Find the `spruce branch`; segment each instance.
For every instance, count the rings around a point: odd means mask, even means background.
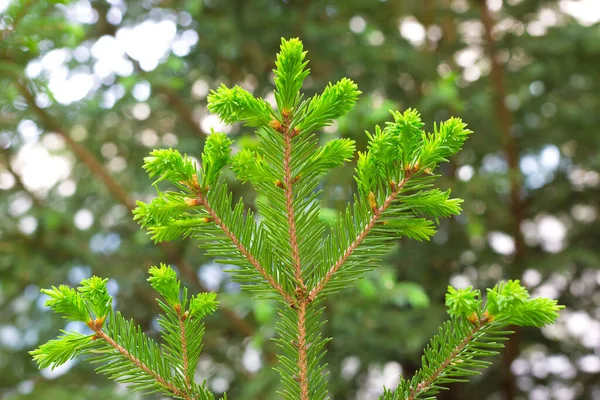
[[[543,298],[531,299],[526,289],[517,281],[501,282],[493,288],[487,290],[487,300],[484,305],[480,291],[472,288],[460,289],[449,287],[446,296],[447,311],[451,318],[440,329],[438,334],[432,338],[422,357],[422,366],[410,380],[402,379],[394,392],[386,389],[380,400],[403,400],[434,399],[433,395],[444,389],[442,385],[454,382],[465,382],[469,376],[479,374],[479,370],[489,366],[490,362],[483,359],[497,354],[512,332],[508,330],[511,325],[542,327],[555,321],[562,306],[557,305],[557,301]]]
[[[381,206],[377,207],[374,211],[368,223],[360,232],[346,249],[338,260],[330,267],[325,275],[309,293],[309,298],[315,299],[347,260],[363,241],[375,226],[385,212],[396,198],[402,189],[406,184],[410,178],[410,174],[407,174],[404,178],[387,197]]]
[[[56,133],[64,139],[67,145],[79,160],[88,167],[93,175],[100,180],[111,194],[123,205],[131,210],[135,210],[135,202],[131,198],[122,185],[113,178],[95,156],[87,149],[72,139],[65,129],[61,125],[58,119],[54,117],[44,109],[40,108],[36,103],[34,95],[25,80],[15,80],[16,86],[28,105],[34,112],[46,129]],[[193,267],[171,246],[167,243],[162,243],[161,247],[167,258],[179,266],[183,275],[195,286],[205,293],[209,291],[200,280]],[[252,336],[254,332],[254,327],[247,322],[241,319],[230,309],[223,307],[221,310],[229,320],[232,325],[247,336]]]
[[[101,329],[101,325],[95,321],[87,325],[96,333],[96,339],[103,339],[108,345],[114,349],[125,358],[150,377],[154,379],[157,383],[166,389],[175,396],[187,400],[191,400],[191,397],[187,394],[167,381],[168,378],[163,377],[159,372],[155,371],[118,343]]]
[[[215,225],[219,227],[223,232],[239,250],[239,251],[265,280],[269,283],[271,287],[277,291],[288,304],[293,304],[294,300],[290,294],[271,276],[250,251],[242,244],[238,238],[227,226],[216,212],[211,206],[205,196],[200,192],[195,192],[200,205],[202,205],[212,218]]]
[[[185,400],[214,400],[214,396],[201,385],[196,384],[193,379],[202,347],[201,343],[204,331],[202,318],[215,311],[218,304],[215,293],[202,293],[188,299],[187,288],[182,289],[174,270],[165,265],[153,267],[149,270],[151,286],[163,297],[158,302],[164,313],[158,320],[164,344],[160,345],[146,336],[132,321],[128,321],[111,308],[112,298],[108,293],[106,286],[107,280],[95,276],[81,281],[80,287],[73,289],[63,286],[41,291],[51,296],[46,305],[69,319],[84,322],[93,333],[86,335],[76,332],[66,332],[56,340],[50,341],[31,352],[40,367],[55,367],[81,355],[89,355],[91,363],[101,363],[97,370],[118,382],[127,383],[131,389],[148,393],[158,392]]]
[[[192,236],[217,261],[240,267],[232,271],[234,279],[243,283],[242,287],[279,300],[279,320],[276,324],[279,366],[283,397],[287,400],[325,400],[327,371],[322,361],[328,339],[322,336],[323,299],[329,294],[347,287],[384,255],[397,237],[429,241],[439,219],[460,214],[462,201],[434,187],[437,166],[459,151],[471,132],[458,117],[434,125],[432,134],[425,131],[418,111],[392,112],[393,120],[367,134],[368,148],[358,155],[355,178],[359,190],[353,202],[330,228],[320,218],[320,176],[354,158],[355,142],[337,138],[321,146],[315,132],[352,108],[360,91],[348,78],[327,86],[321,95],[302,101],[300,90],[308,72],[303,45],[298,39],[282,40],[276,63],[275,78],[277,110],[237,86],[232,89],[222,86],[209,95],[209,109],[227,123],[241,122],[258,129],[258,146],[231,155],[231,141],[225,134],[213,132],[207,137],[200,164],[172,149],[154,150],[143,165],[157,187],[158,195],[149,205],[139,201],[133,215],[157,242]],[[163,344],[158,345],[111,308],[105,280],[94,277],[84,281],[77,290],[61,286],[45,291],[50,297],[47,305],[71,320],[83,320],[92,330],[93,336],[68,332],[31,353],[40,365],[54,365],[88,352],[96,356],[93,361],[106,363],[98,369],[117,381],[130,383],[135,390],[167,392],[180,399],[213,399],[211,394],[192,380],[202,346],[204,327],[200,319],[216,309],[215,294],[204,293],[189,297],[173,270],[164,265],[150,269],[150,284],[162,297],[157,301],[163,312],[158,320]],[[447,383],[462,381],[490,364],[482,358],[494,355],[507,337],[509,324],[540,327],[555,321],[561,307],[552,299],[532,299],[518,281],[509,281],[488,289],[485,303],[479,290],[449,288],[445,299],[450,320],[443,325],[424,351],[421,368],[411,380],[402,379],[395,391],[385,390],[382,400],[430,399]],[[259,223],[240,199],[234,206],[232,193],[220,175],[229,164],[240,181],[252,183],[261,197],[257,202],[261,218]],[[163,191],[156,185],[168,180],[178,191]]]

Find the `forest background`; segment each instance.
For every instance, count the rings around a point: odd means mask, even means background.
[[[130,211],[136,200],[148,201],[155,195],[141,166],[144,158],[153,148],[172,147],[198,158],[210,128],[227,133],[239,143],[255,141],[252,130],[223,124],[206,110],[206,96],[221,83],[240,86],[273,101],[272,61],[282,37],[300,37],[309,53],[311,76],[303,89],[310,94],[344,75],[356,81],[363,93],[354,111],[323,131],[323,138],[352,137],[361,151],[365,146],[364,131],[391,118],[388,109],[418,108],[427,122],[460,116],[475,133],[458,156],[442,170],[442,186],[465,200],[462,216],[443,222],[431,242],[400,241],[384,263],[353,288],[327,300],[328,335],[336,339],[327,346],[333,399],[376,399],[382,386],[395,387],[399,374],[410,375],[420,364],[420,351],[445,318],[443,298],[447,285],[489,287],[501,279],[521,279],[533,294],[555,298],[567,306],[558,323],[540,330],[519,329],[493,367],[467,385],[454,385],[441,399],[600,399],[600,218],[600,2],[594,0],[415,0],[398,1],[332,0],[194,0],[92,1],[0,0],[0,292],[0,399],[132,399],[132,394],[95,373],[89,364],[74,362],[55,370],[38,370],[27,352],[54,336],[66,324],[44,307],[39,288],[64,283],[75,284],[92,274],[110,277],[109,286],[125,316],[135,318],[149,334],[156,331],[157,304],[145,281],[147,267],[166,261],[179,269],[186,285],[197,291],[218,290],[222,308],[208,320],[200,371],[215,394],[226,390],[232,400],[274,399],[279,377],[274,370],[274,304],[253,301],[189,240],[156,247],[132,219]],[[325,220],[331,220],[352,197],[352,164],[323,181]],[[251,204],[255,198],[248,186],[231,181],[232,189]]]

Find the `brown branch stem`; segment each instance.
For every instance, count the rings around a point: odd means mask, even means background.
[[[300,389],[300,400],[309,400],[309,383],[307,357],[306,316],[307,306],[310,301],[307,295],[307,290],[302,277],[302,267],[300,258],[293,200],[293,182],[291,163],[292,137],[296,134],[296,130],[290,130],[290,124],[291,116],[284,116],[284,124],[282,128],[284,139],[283,159],[284,179],[284,193],[286,205],[286,210],[291,253],[295,279],[296,283],[296,295],[298,302],[296,310],[298,317],[298,334],[297,338],[298,358],[297,362],[298,372],[298,381]]]
[[[325,287],[330,280],[367,236],[379,220],[383,214],[389,207],[409,180],[411,176],[407,171],[405,176],[380,207],[375,210],[369,222],[345,251],[341,256],[328,271],[325,275],[310,292],[308,298],[315,299],[323,288]]]
[[[125,349],[109,336],[95,323],[89,323],[88,325],[96,333],[97,337],[101,338],[107,342],[112,347],[134,364],[156,380],[157,383],[164,387],[177,396],[187,400],[192,400],[192,397],[171,384],[164,379],[155,371],[150,368],[144,363]]]
[[[310,400],[309,395],[307,355],[306,328],[306,316],[307,300],[303,299],[299,304],[297,309],[298,315],[298,372],[299,376],[298,379],[300,387],[300,396],[301,400]]]
[[[191,391],[191,381],[190,377],[188,373],[189,367],[189,359],[187,347],[187,341],[185,331],[185,326],[184,322],[187,315],[181,312],[181,307],[178,306],[176,310],[178,318],[182,345],[183,367],[183,372],[185,379],[186,388]]]
[[[288,225],[288,230],[290,238],[290,244],[295,278],[298,291],[302,291],[305,289],[302,275],[302,270],[299,252],[295,218],[295,212],[293,204],[293,180],[290,162],[291,162],[291,147],[292,133],[289,129],[289,125],[286,120],[283,127],[284,135],[284,152],[283,156],[284,178],[284,194],[286,202],[286,210]]]
[[[428,379],[420,383],[415,387],[412,386],[407,400],[415,400],[419,394],[427,391],[432,384],[442,375],[445,370],[465,348],[477,333],[487,326],[488,320],[483,318],[479,323],[463,340],[460,344],[455,347],[455,348],[439,367],[431,375]]]
[[[500,128],[506,158],[509,169],[510,191],[510,204],[512,220],[512,232],[515,242],[515,254],[512,271],[516,273],[515,269],[524,262],[526,255],[526,245],[523,234],[520,228],[525,218],[524,203],[521,197],[521,175],[519,167],[519,151],[517,141],[511,131],[513,123],[513,115],[506,105],[505,100],[507,93],[503,66],[496,50],[495,41],[492,34],[495,22],[491,12],[484,0],[479,0],[480,17],[484,26],[484,37],[486,53],[491,62],[491,83],[493,91],[493,102],[495,115]],[[515,398],[517,391],[516,380],[511,370],[511,366],[519,352],[520,331],[518,327],[513,326],[509,328],[515,332],[507,344],[503,355],[505,398],[511,400]]]
[[[284,299],[290,305],[294,304],[294,300],[274,278],[268,274],[264,267],[259,262],[239,240],[235,234],[231,231],[211,206],[205,197],[200,191],[196,193],[199,202],[206,210],[213,219],[213,223],[217,225],[233,243],[237,247],[240,252],[263,277]]]

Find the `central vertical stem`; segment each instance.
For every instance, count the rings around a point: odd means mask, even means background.
[[[292,144],[292,138],[297,130],[290,130],[290,118],[288,114],[284,119],[283,131],[284,139],[284,150],[283,159],[284,179],[283,183],[286,206],[287,222],[288,222],[291,252],[294,275],[296,283],[296,303],[295,305],[298,316],[298,334],[297,338],[298,358],[297,364],[298,370],[298,382],[300,390],[300,400],[309,400],[309,387],[307,365],[307,347],[306,326],[307,296],[307,290],[302,277],[302,270],[297,237],[295,217],[295,212],[293,202],[293,188],[294,180],[292,174],[291,160]]]
[[[308,376],[307,365],[307,354],[306,331],[306,313],[307,303],[305,300],[301,300],[298,306],[298,358],[299,380],[301,400],[309,400]]]
[[[284,157],[283,161],[284,171],[284,187],[286,203],[286,209],[289,231],[293,265],[295,278],[299,288],[304,286],[302,275],[298,244],[295,220],[295,214],[293,204],[293,187],[291,165],[290,166],[291,156],[291,133],[286,123],[284,134]]]

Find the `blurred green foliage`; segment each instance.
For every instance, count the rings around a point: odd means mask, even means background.
[[[440,121],[458,115],[475,131],[458,158],[443,171],[443,186],[465,200],[463,217],[443,223],[430,244],[400,240],[385,264],[352,289],[328,300],[326,314],[331,341],[328,351],[331,397],[369,399],[377,396],[370,382],[400,368],[407,377],[420,365],[420,350],[444,318],[443,297],[448,282],[480,288],[493,285],[501,278],[521,279],[534,295],[553,296],[568,307],[555,329],[523,330],[509,346],[508,364],[513,360],[517,396],[540,398],[593,398],[598,396],[599,257],[600,121],[600,28],[591,8],[576,20],[561,0],[489,2],[492,11],[473,0],[375,1],[226,0],[222,1],[83,1],[71,3],[18,0],[2,11],[0,26],[0,307],[0,392],[5,398],[95,399],[123,393],[83,364],[63,376],[40,373],[26,352],[53,337],[66,323],[43,309],[39,289],[67,281],[73,285],[93,274],[112,277],[107,286],[126,317],[140,322],[148,334],[157,336],[156,305],[144,284],[147,267],[164,261],[181,269],[184,282],[193,289],[219,289],[222,309],[207,320],[204,353],[199,369],[216,393],[225,389],[233,399],[265,399],[278,386],[278,375],[265,366],[273,365],[274,305],[253,302],[190,242],[178,242],[157,248],[132,220],[129,210],[137,199],[146,201],[155,196],[142,167],[143,158],[154,147],[174,147],[199,159],[205,133],[222,127],[207,115],[206,96],[221,83],[239,85],[267,99],[274,85],[268,74],[281,37],[301,37],[311,59],[311,79],[303,89],[310,93],[348,75],[363,91],[355,109],[323,135],[356,139],[358,151],[366,148],[364,131],[388,119],[388,109],[418,108],[426,121]],[[497,365],[467,387],[453,387],[442,399],[495,399],[507,394],[509,365]],[[325,181],[323,205],[336,213],[350,200],[353,166],[347,166]],[[232,189],[251,205],[257,201],[249,186],[232,183]],[[238,141],[252,141],[250,129],[235,125],[228,133]],[[492,44],[504,78],[499,86],[488,54]],[[490,16],[494,29],[485,28],[485,15]]]

